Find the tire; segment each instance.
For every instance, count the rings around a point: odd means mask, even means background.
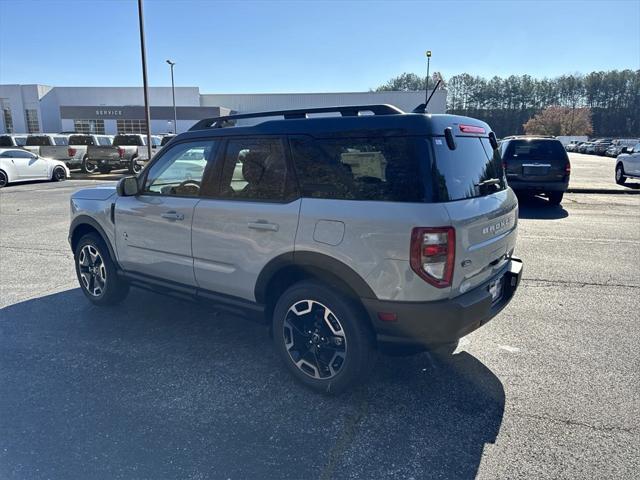
[[[90,233],[83,236],[78,243],[74,253],[74,259],[78,281],[84,294],[93,304],[101,306],[114,305],[125,299],[129,290],[129,285],[125,280],[118,276],[116,268],[103,239],[97,233]]]
[[[99,170],[100,173],[103,174],[109,174],[111,172],[111,168],[109,167],[100,167]]]
[[[550,204],[555,205],[560,205],[562,201],[564,193],[565,192],[561,192],[553,191],[555,192],[550,192],[547,194],[549,201]]]
[[[63,181],[67,179],[65,169],[62,167],[58,166],[53,169],[51,181],[56,182],[58,182]]]
[[[624,170],[623,166],[620,162],[616,167],[615,174],[615,180],[618,185],[624,185],[626,181],[627,178],[624,174]]]
[[[143,167],[144,166],[137,164],[137,157],[133,157],[130,161],[128,168],[128,172],[132,174],[139,174]]]
[[[82,159],[81,166],[81,171],[86,174],[94,174],[98,172],[98,165],[95,163],[90,162],[90,159],[86,156]]]
[[[376,357],[375,337],[365,317],[366,313],[363,308],[353,301],[323,284],[315,281],[303,281],[294,285],[284,292],[278,300],[273,313],[273,339],[276,350],[288,369],[299,382],[316,391],[327,394],[338,394],[364,380],[372,368]]]
[[[0,171],[0,188],[2,188],[8,185],[8,178],[5,172],[1,170]]]

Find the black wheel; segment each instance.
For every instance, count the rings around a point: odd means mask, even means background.
[[[64,168],[60,166],[56,166],[52,172],[52,176],[51,180],[55,182],[58,182],[66,180],[67,176],[66,177],[66,172]]]
[[[366,320],[364,310],[353,301],[322,284],[314,281],[303,281],[292,286],[278,299],[273,316],[273,340],[278,353],[291,373],[305,385],[319,392],[330,394],[337,394],[365,379],[373,365],[376,353],[374,336]]]
[[[82,159],[81,166],[81,171],[84,173],[90,174],[94,174],[98,172],[98,164],[95,162],[91,160],[86,156]]]
[[[103,174],[107,174],[111,172],[111,168],[109,167],[100,167],[99,170],[100,173]]]
[[[5,172],[1,170],[0,171],[0,188],[5,187],[8,183],[8,178]]]
[[[86,297],[93,303],[100,306],[117,304],[126,298],[130,287],[127,282],[117,275],[116,268],[110,256],[109,251],[103,240],[98,234],[90,233],[81,238],[75,250],[74,255],[77,276],[82,290]]]
[[[616,167],[615,174],[615,180],[618,185],[624,185],[626,181],[626,177],[624,174],[624,170],[623,166],[620,162]]]
[[[550,192],[547,194],[550,204],[555,205],[560,205],[562,201],[564,193],[565,192],[559,192],[555,191],[557,192]]]
[[[142,170],[143,166],[143,165],[137,163],[137,158],[132,158],[129,164],[128,171],[133,174],[137,174]]]

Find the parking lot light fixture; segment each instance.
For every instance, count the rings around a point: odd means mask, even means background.
[[[166,63],[170,65],[171,73],[172,95],[173,99],[174,121],[174,134],[177,134],[177,114],[175,96],[174,72],[174,67],[176,63],[172,61],[168,59],[167,58]]]

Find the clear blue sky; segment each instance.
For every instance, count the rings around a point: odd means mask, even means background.
[[[405,71],[424,73],[426,48],[433,51],[431,70],[441,71],[445,77],[464,72],[482,76],[525,74],[540,77],[596,70],[640,68],[640,0],[604,1],[506,1],[478,2],[264,1],[145,0],[145,20],[149,76],[151,86],[170,85],[167,57],[176,61],[176,84],[199,87],[206,93],[341,91],[365,91]],[[88,1],[28,1],[0,0],[0,83],[38,83],[61,86],[140,86],[141,82],[136,0]]]

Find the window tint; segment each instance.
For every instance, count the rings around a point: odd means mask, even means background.
[[[35,155],[27,151],[23,150],[11,150],[7,152],[6,151],[6,156],[12,158],[24,158],[31,159],[35,158]]]
[[[9,147],[14,146],[12,141],[11,137],[5,136],[0,136],[0,147]]]
[[[560,141],[555,140],[511,140],[503,156],[505,160],[517,159],[520,160],[547,160],[552,158],[565,160],[566,156],[566,152]]]
[[[140,146],[145,145],[141,137],[137,135],[117,135],[114,139],[113,146]]]
[[[433,137],[432,141],[435,160],[432,167],[435,201],[452,201],[488,195],[506,188],[500,153],[491,147],[488,138],[468,137],[459,136],[455,138],[456,150],[450,150],[444,138]],[[482,182],[496,180],[496,183],[481,184]]]
[[[49,137],[45,136],[29,136],[26,141],[26,145],[29,146],[50,146],[51,144]]]
[[[282,201],[286,198],[287,168],[282,141],[278,139],[233,139],[228,141],[225,157],[221,185],[220,197],[237,199]]]
[[[160,146],[161,140],[160,138],[151,136],[153,137],[151,137],[152,146]]]
[[[14,137],[14,139],[17,145],[19,146],[23,146],[26,144],[27,138],[28,137]]]
[[[161,158],[151,166],[145,181],[145,191],[150,193],[181,196],[198,196],[203,175],[208,160],[214,152],[216,141],[194,141],[175,145],[161,154]]]
[[[71,135],[69,138],[69,145],[94,145],[93,137],[88,135]]]
[[[291,140],[294,162],[298,179],[303,196],[318,198],[394,201],[403,202],[423,202],[428,194],[428,188],[424,173],[429,171],[420,165],[422,158],[428,166],[429,159],[427,149],[423,148],[421,153],[415,139],[410,137],[322,139],[313,139],[309,137],[298,137]]]

